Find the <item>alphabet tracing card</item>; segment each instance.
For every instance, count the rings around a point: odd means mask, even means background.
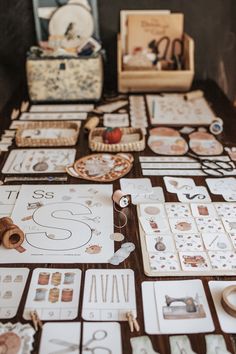
[[[112,185],[23,185],[13,212],[12,217],[13,221],[21,228],[25,235],[25,240],[22,245],[24,252],[19,252],[16,250],[8,250],[0,246],[0,263],[61,263],[63,256],[63,263],[107,263],[114,253],[114,241],[109,238],[113,231],[113,210],[111,197],[112,193]]]
[[[14,207],[16,201],[18,197],[21,186],[18,186],[10,185],[8,186],[0,186],[0,218],[8,216],[11,216],[12,211]]]

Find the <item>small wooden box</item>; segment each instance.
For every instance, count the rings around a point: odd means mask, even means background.
[[[191,37],[184,33],[184,56],[185,70],[165,70],[161,71],[155,70],[123,70],[123,57],[120,34],[118,37],[118,88],[119,92],[123,93],[132,92],[158,92],[169,91],[181,92],[188,91],[191,87],[194,75],[194,41]]]

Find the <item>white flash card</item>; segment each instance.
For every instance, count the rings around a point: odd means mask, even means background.
[[[79,299],[80,295],[81,275],[81,269],[74,269],[36,268],[33,273],[28,293],[24,311],[23,318],[27,320],[31,319],[30,312],[36,310],[40,319],[43,320],[72,320],[76,318],[78,314]]]
[[[129,125],[129,118],[127,113],[123,114],[116,114],[112,113],[110,114],[104,114],[103,121],[103,125],[106,127],[128,127]]]
[[[126,194],[129,194],[133,196],[148,194],[152,194],[152,187],[151,180],[148,178],[121,178],[120,180],[120,184],[122,192]]]
[[[136,317],[136,299],[134,273],[133,270],[129,269],[91,269],[86,271],[84,292],[83,301],[82,318],[87,321],[127,321],[127,313],[131,311],[135,319]]]
[[[21,186],[15,185],[9,185],[5,186],[0,186],[0,218],[5,217],[10,217],[14,207],[16,201],[18,197]]]
[[[211,202],[211,198],[206,188],[201,186],[196,186],[190,191],[179,191],[177,194],[179,201],[184,203],[185,202],[192,202],[190,203],[198,202],[196,203],[200,202],[204,203]]]
[[[194,180],[191,178],[181,178],[169,177],[165,177],[163,178],[167,191],[171,193],[177,193],[181,191],[187,192],[191,192],[194,188],[196,186]]]
[[[29,272],[29,268],[0,268],[0,319],[6,319],[13,318],[17,313],[18,307],[25,287]]]

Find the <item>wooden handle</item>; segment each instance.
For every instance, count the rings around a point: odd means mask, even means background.
[[[24,239],[24,234],[20,228],[18,226],[14,225],[12,219],[8,217],[5,217],[0,219],[0,244],[2,244],[5,248],[10,249],[15,249],[19,247],[23,243]]]
[[[232,292],[236,292],[236,285],[232,285],[225,288],[222,293],[221,302],[222,306],[226,312],[230,315],[234,317],[236,317],[236,306],[231,303],[228,299],[228,297]]]

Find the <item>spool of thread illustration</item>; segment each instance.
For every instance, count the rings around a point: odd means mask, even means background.
[[[35,296],[34,301],[45,301],[46,297],[47,289],[42,288],[38,288],[37,287]]]
[[[113,193],[112,198],[112,199],[120,208],[124,208],[130,205],[131,201],[131,196],[123,193],[121,190],[117,190]]]
[[[61,284],[61,274],[60,272],[56,272],[52,274],[51,284],[55,286],[57,286]]]
[[[17,275],[14,280],[14,282],[18,283],[23,282],[23,276],[21,275]]]
[[[62,290],[61,301],[64,302],[71,302],[73,298],[73,289],[66,288]]]
[[[52,288],[52,290],[51,288],[49,292],[49,296],[48,298],[49,302],[54,303],[59,301],[59,297],[60,291],[58,288]]]
[[[86,123],[84,127],[84,131],[87,133],[91,131],[92,129],[96,128],[99,124],[99,118],[97,117],[93,117],[89,119]]]
[[[217,117],[217,118],[214,119],[211,124],[209,128],[210,132],[214,135],[218,135],[222,133],[223,131],[223,121],[222,119]]]
[[[5,217],[0,219],[0,244],[2,244],[5,248],[10,249],[15,249],[20,248],[21,245],[24,241],[24,234],[22,230],[16,225],[14,225],[12,219],[8,217]]]
[[[10,275],[6,275],[3,280],[4,283],[7,283],[12,282],[12,276]]]
[[[66,272],[68,273],[65,273],[64,278],[64,284],[70,284],[74,283],[75,273],[70,272]]]
[[[184,97],[185,100],[189,101],[201,98],[204,96],[204,92],[201,90],[194,90],[196,91],[192,91],[185,94]]]
[[[49,284],[50,274],[50,273],[45,272],[41,272],[40,274],[39,272],[38,283],[40,285],[47,285]]]

